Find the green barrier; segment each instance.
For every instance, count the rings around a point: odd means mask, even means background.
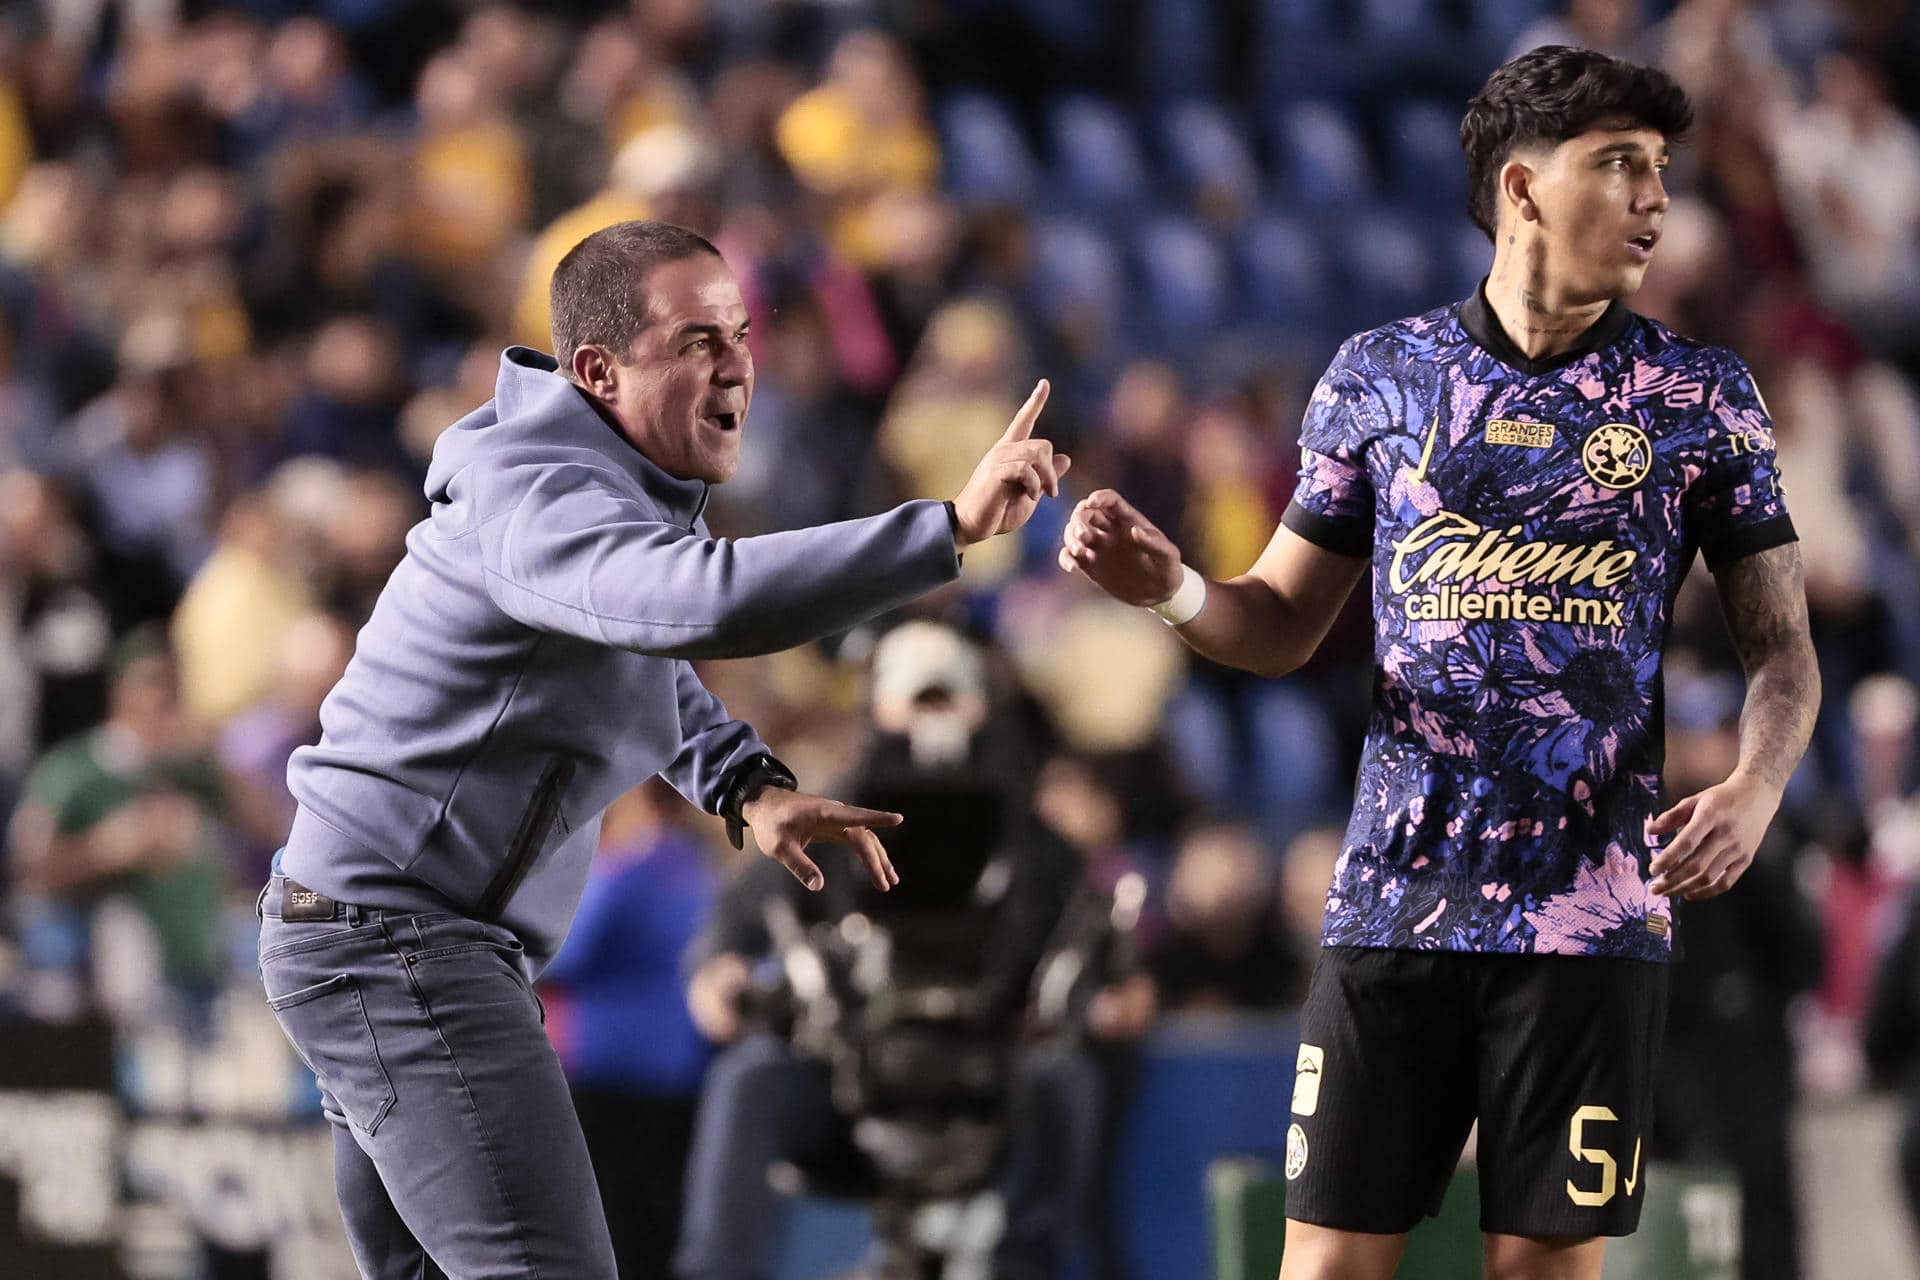
[[[1637,1234],[1609,1242],[1604,1280],[1738,1280],[1740,1191],[1729,1173],[1716,1167],[1654,1164],[1648,1168],[1647,1199]],[[1285,1226],[1285,1180],[1271,1163],[1254,1157],[1231,1157],[1214,1162],[1208,1172],[1208,1200],[1216,1280],[1275,1280],[1282,1254]],[[1421,1223],[1411,1234],[1396,1280],[1480,1280],[1482,1254],[1477,1175],[1468,1167],[1455,1175],[1438,1215]]]
[[[1648,1198],[1637,1234],[1610,1243],[1604,1277],[1613,1280],[1738,1280],[1741,1258],[1740,1223],[1742,1205],[1738,1184],[1730,1172],[1717,1166],[1654,1164],[1649,1168]]]

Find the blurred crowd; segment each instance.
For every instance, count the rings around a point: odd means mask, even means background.
[[[1666,65],[1694,96],[1699,125],[1676,161],[1663,246],[1635,309],[1743,353],[1769,399],[1802,547],[1827,699],[1764,863],[1779,892],[1727,898],[1696,987],[1697,1023],[1792,1046],[1798,1085],[1841,1094],[1866,1083],[1868,1014],[1896,1030],[1909,982],[1879,981],[1920,868],[1920,244],[1920,16],[1901,0],[1423,0],[1404,4],[825,0],[571,0],[523,6],[474,0],[42,1],[0,13],[0,816],[0,1004],[48,1018],[104,1009],[135,1033],[214,1037],[246,961],[252,901],[292,811],[283,776],[424,505],[420,483],[438,431],[488,397],[504,346],[547,347],[546,278],[566,248],[609,221],[662,217],[709,233],[738,273],[753,312],[758,384],[742,467],[709,514],[728,536],[824,521],[956,490],[1040,373],[1057,385],[1043,428],[1076,457],[1072,489],[1117,486],[1215,577],[1247,569],[1292,492],[1300,409],[1344,333],[1466,295],[1490,251],[1467,227],[1452,139],[1413,136],[1424,109],[1451,127],[1471,90],[1503,55],[1542,42],[1580,43]],[[960,583],[917,609],[989,642],[996,693],[1032,740],[1038,813],[1104,883],[1138,869],[1154,888],[1145,932],[1160,1011],[1284,1008],[1300,996],[1368,707],[1369,612],[1359,597],[1305,673],[1270,683],[1194,662],[1155,618],[1110,603],[1053,567],[1065,501],[1045,508],[1024,536],[970,551]],[[705,675],[806,780],[844,773],[864,735],[864,633]],[[1666,709],[1679,776],[1705,785],[1732,738],[1741,685],[1707,580],[1697,574],[1677,606]],[[719,842],[656,794],[621,808],[607,825],[608,877],[671,847],[643,878],[685,935],[712,904]],[[1920,1050],[1888,1029],[1870,1063],[1889,1082],[1913,1077]],[[702,1055],[685,1046],[662,1069],[696,1083]]]

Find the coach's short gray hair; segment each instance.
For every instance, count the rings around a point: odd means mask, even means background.
[[[708,239],[683,227],[656,221],[626,221],[595,231],[570,250],[555,269],[550,286],[550,324],[555,356],[562,373],[569,373],[574,352],[588,344],[606,346],[624,360],[635,337],[647,326],[650,305],[643,287],[647,275],[658,265],[706,254],[720,258],[720,252]]]

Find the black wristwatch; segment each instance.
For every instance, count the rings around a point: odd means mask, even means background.
[[[769,754],[761,753],[737,767],[723,787],[719,811],[725,821],[727,836],[734,849],[743,849],[745,822],[742,810],[763,788],[770,786],[797,792],[797,778],[787,766]]]

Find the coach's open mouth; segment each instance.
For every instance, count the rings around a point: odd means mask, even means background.
[[[702,420],[722,431],[731,431],[739,425],[740,415],[736,412],[726,412],[708,415]]]

